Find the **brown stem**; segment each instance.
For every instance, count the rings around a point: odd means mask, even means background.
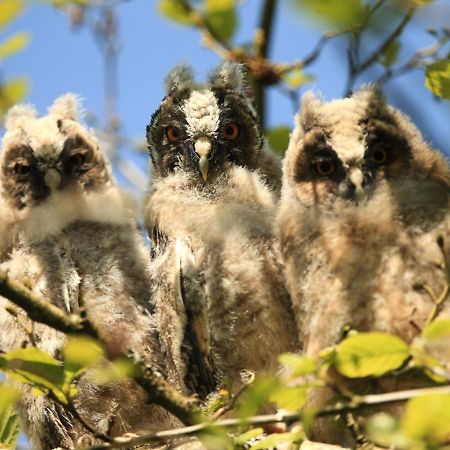
[[[161,441],[196,435],[203,431],[210,429],[224,429],[252,425],[262,425],[274,423],[285,423],[290,424],[298,421],[302,419],[302,413],[288,414],[283,414],[280,412],[276,414],[254,416],[243,419],[226,419],[213,423],[203,423],[183,428],[147,434],[133,438],[121,438],[115,439],[113,443],[109,443],[101,444],[85,448],[84,450],[97,450],[113,448],[127,448],[143,444],[154,441]],[[372,405],[380,405],[398,402],[403,402],[415,398],[427,395],[442,394],[450,394],[450,385],[428,388],[407,390],[388,393],[356,397],[351,401],[326,407],[316,413],[316,417],[333,416],[359,410]]]

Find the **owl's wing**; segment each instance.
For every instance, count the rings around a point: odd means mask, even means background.
[[[180,298],[180,303],[184,305],[186,316],[186,321],[184,329],[184,338],[182,344],[182,352],[186,358],[186,369],[185,382],[187,387],[197,393],[204,398],[218,386],[211,354],[210,328],[208,322],[206,294],[201,278],[201,272],[196,262],[190,246],[185,240],[176,239],[176,263],[178,267],[178,294]]]

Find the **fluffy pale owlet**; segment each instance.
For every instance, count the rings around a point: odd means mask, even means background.
[[[241,66],[225,62],[211,77],[208,84],[196,85],[188,68],[177,68],[168,76],[167,95],[153,116],[147,131],[148,144],[154,168],[154,175],[145,212],[146,225],[153,242],[155,258],[152,264],[154,297],[157,304],[159,323],[167,357],[175,363],[170,377],[178,381],[181,388],[204,395],[211,391],[215,382],[227,377],[238,386],[240,372],[244,369],[269,372],[277,370],[277,354],[294,349],[295,327],[287,293],[283,284],[280,263],[272,232],[275,210],[275,196],[265,184],[276,184],[275,160],[263,148],[263,140],[255,112],[248,99]]]
[[[392,333],[409,342],[420,333],[431,313],[433,302],[425,290],[416,288],[419,284],[431,286],[436,293],[440,293],[446,282],[444,255],[449,258],[450,234],[449,200],[450,170],[445,158],[426,144],[417,128],[401,112],[386,104],[381,94],[374,87],[366,87],[347,98],[324,103],[311,92],[304,96],[300,113],[296,116],[295,127],[284,162],[282,196],[278,220],[279,237],[286,268],[286,278],[298,321],[300,340],[306,353],[316,355],[321,349],[339,342],[345,325],[360,331],[380,331]],[[343,435],[331,436],[324,431],[317,438],[340,441]],[[325,394],[316,399],[316,407],[324,406]]]
[[[38,296],[51,302],[68,313],[79,313],[83,309],[110,347],[120,352],[134,351],[156,369],[162,366],[149,296],[148,251],[144,245],[126,201],[113,182],[105,157],[94,138],[77,120],[77,97],[68,94],[55,101],[46,116],[39,118],[31,106],[19,105],[11,109],[7,117],[0,162],[2,199],[8,212],[10,249],[0,268],[8,271],[10,277],[27,283]],[[114,436],[127,432],[138,432],[170,427],[172,420],[164,410],[147,402],[144,393],[132,380],[99,387],[84,378],[79,381],[79,391],[74,402],[79,413],[94,428]],[[62,408],[45,397],[32,395],[31,389],[23,388],[21,413],[25,429],[29,435],[34,448],[48,449],[58,447],[69,448],[90,442],[89,434],[78,421]],[[65,340],[64,335],[44,325],[35,324],[30,337],[18,323],[27,323],[26,315],[21,313],[15,318],[6,312],[7,301],[0,298],[0,349],[6,351],[28,344],[29,340],[55,357],[59,357]]]

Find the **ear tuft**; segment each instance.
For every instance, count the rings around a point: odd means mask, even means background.
[[[72,93],[67,93],[57,98],[54,102],[48,109],[49,114],[61,116],[63,118],[73,120],[75,121],[80,119],[83,116],[84,112],[81,106],[82,101],[80,96],[76,94]]]
[[[211,75],[209,78],[211,84],[221,86],[232,89],[238,92],[243,95],[245,95],[247,90],[246,73],[247,73],[245,65],[227,61],[220,65]]]
[[[165,80],[165,89],[167,94],[168,94],[175,90],[180,88],[184,84],[192,83],[194,76],[192,68],[188,65],[184,64],[181,64],[176,66],[170,71]]]
[[[300,104],[300,113],[298,116],[299,124],[306,130],[311,129],[316,123],[318,119],[320,109],[322,105],[322,100],[321,95],[313,91],[307,91],[302,97]]]
[[[19,104],[10,108],[7,112],[4,119],[4,125],[6,130],[12,130],[19,127],[26,121],[33,118],[37,118],[37,112],[34,106],[29,104]]]

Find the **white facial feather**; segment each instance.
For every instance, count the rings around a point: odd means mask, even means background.
[[[53,104],[48,109],[48,113],[52,115],[57,115],[62,117],[68,119],[76,121],[80,119],[84,115],[84,111],[81,107],[82,98],[78,95],[73,93],[66,93],[55,100]]]
[[[5,117],[4,122],[5,127],[7,131],[15,129],[20,127],[25,124],[28,120],[37,117],[37,112],[33,105],[27,104],[20,104],[14,106],[8,110]]]
[[[191,95],[184,103],[182,107],[182,110],[185,115],[188,126],[188,132],[191,136],[206,135],[210,136],[216,134],[218,129],[220,117],[220,109],[215,96],[210,90],[205,90],[201,91],[193,91]]]

